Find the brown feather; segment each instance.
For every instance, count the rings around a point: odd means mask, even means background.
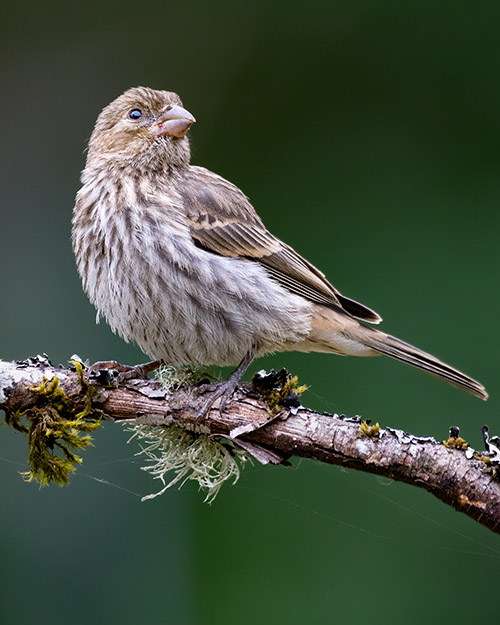
[[[443,378],[481,398],[488,397],[483,386],[472,378],[413,346],[377,330],[361,325],[355,318],[374,323],[382,321],[374,311],[342,295],[317,268],[267,230],[246,196],[234,185],[204,168],[191,166],[189,140],[185,135],[159,131],[159,125],[171,119],[195,119],[186,109],[187,117],[175,118],[182,103],[175,93],[142,88],[129,89],[101,112],[90,141],[87,160],[73,215],[73,246],[86,293],[113,329],[127,340],[134,340],[150,357],[174,364],[227,365],[242,362],[230,379],[237,380],[254,355],[286,350],[317,351],[358,356],[387,355]]]
[[[444,379],[454,386],[461,388],[483,400],[488,399],[488,395],[483,385],[466,374],[443,362],[432,355],[416,347],[397,338],[374,329],[360,325],[355,334],[361,342],[381,354],[386,355],[421,369],[436,376]]]
[[[373,323],[378,323],[382,320],[379,315],[367,307],[340,294],[321,272],[289,246],[281,241],[267,230],[248,199],[238,188],[210,171],[199,167],[191,167],[188,180],[178,187],[178,191],[183,198],[192,237],[198,245],[204,249],[225,256],[242,258],[261,263],[275,280],[290,291],[311,301],[337,310],[341,310],[354,317]]]

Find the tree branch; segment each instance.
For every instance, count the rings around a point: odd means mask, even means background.
[[[380,429],[376,426],[369,427],[358,418],[318,413],[303,407],[291,411],[284,409],[277,415],[271,416],[265,405],[247,385],[238,390],[224,412],[220,414],[216,403],[201,423],[197,414],[207,398],[190,389],[168,392],[155,380],[131,380],[115,388],[84,384],[81,373],[52,367],[47,359],[38,357],[22,363],[0,362],[0,408],[9,416],[29,413],[40,401],[40,384],[57,376],[59,389],[80,409],[90,405],[93,418],[101,417],[109,420],[181,428],[231,439],[264,463],[279,463],[296,456],[348,467],[376,474],[424,488],[446,503],[500,534],[500,483],[497,477],[496,446],[492,445],[489,452],[474,452],[455,434],[448,442],[448,446],[429,437],[417,437],[395,429]]]

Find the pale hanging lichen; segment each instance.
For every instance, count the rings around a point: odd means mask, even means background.
[[[167,428],[159,426],[138,425],[129,429],[134,433],[129,440],[137,439],[142,449],[135,455],[145,456],[147,464],[140,468],[152,475],[154,479],[159,479],[164,486],[159,491],[145,496],[142,501],[154,498],[162,494],[169,488],[178,484],[180,489],[189,479],[198,482],[199,488],[206,491],[205,502],[212,503],[224,482],[231,480],[234,485],[240,477],[240,468],[250,459],[245,451],[236,447],[231,442],[223,443],[208,435],[195,433],[179,428]],[[175,475],[169,482],[166,475],[172,471]]]
[[[198,482],[199,488],[206,491],[205,501],[211,503],[217,495],[223,483],[229,480],[236,483],[240,475],[240,468],[250,459],[245,451],[235,446],[229,441],[223,442],[212,436],[196,433],[179,428],[143,425],[137,425],[129,429],[134,433],[129,440],[137,439],[142,449],[136,455],[145,457],[147,464],[141,468],[151,474],[154,479],[159,479],[164,486],[159,491],[143,497],[143,501],[154,498],[162,494],[170,487],[179,484],[180,489],[189,479]],[[205,371],[191,367],[182,367],[162,366],[156,373],[155,377],[167,392],[171,393],[183,388],[195,386],[203,382],[210,382],[215,379]],[[167,476],[171,471],[175,476],[169,481]]]
[[[147,465],[141,467],[164,485],[159,491],[143,497],[143,501],[154,498],[164,493],[169,488],[177,484],[181,487],[190,480],[198,481],[199,489],[206,491],[205,502],[212,503],[225,481],[232,481],[233,485],[238,481],[241,469],[250,458],[246,451],[230,441],[211,435],[197,433],[180,428],[144,425],[140,424],[130,429],[133,433],[129,441],[137,439],[142,449],[136,455],[145,457]],[[252,389],[263,398],[271,414],[277,414],[282,407],[292,409],[300,406],[298,399],[307,387],[298,385],[297,377],[292,376],[284,369],[279,372],[272,371],[268,374],[262,371],[255,375],[252,381]],[[214,378],[204,370],[191,367],[179,367],[163,366],[156,373],[155,377],[166,391],[170,393],[206,382],[214,382]],[[171,471],[175,476],[169,480],[167,476]]]

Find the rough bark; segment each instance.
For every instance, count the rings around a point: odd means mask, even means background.
[[[215,404],[201,421],[197,414],[207,398],[190,389],[168,392],[153,380],[131,380],[114,388],[100,386],[93,394],[92,405],[96,416],[116,421],[178,427],[232,439],[262,462],[279,463],[296,456],[358,469],[424,488],[446,503],[500,534],[500,483],[497,476],[496,459],[492,462],[487,459],[488,453],[453,447],[454,438],[450,447],[429,437],[415,437],[400,430],[368,428],[358,418],[320,413],[301,407],[291,412],[285,408],[279,415],[271,416],[264,403],[247,388],[239,388],[222,415]],[[32,386],[57,375],[60,388],[77,403],[85,404],[84,391],[76,372],[52,367],[47,361],[34,359],[20,364],[0,361],[0,408],[8,414],[28,411],[37,398]]]

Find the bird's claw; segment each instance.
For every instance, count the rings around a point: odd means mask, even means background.
[[[219,413],[222,414],[226,407],[227,403],[232,397],[241,381],[241,379],[253,358],[254,350],[249,350],[237,367],[227,379],[221,382],[214,384],[203,384],[198,387],[197,392],[199,395],[210,391],[211,395],[198,413],[197,418],[199,420],[205,419],[215,401],[220,398]]]
[[[220,401],[218,409],[221,416],[224,411],[229,400],[230,401],[236,390],[239,381],[228,378],[227,380],[214,384],[201,384],[196,390],[196,394],[201,395],[210,392],[210,396],[199,411],[197,415],[197,420],[202,420],[207,417],[208,414],[216,400],[220,398]]]

